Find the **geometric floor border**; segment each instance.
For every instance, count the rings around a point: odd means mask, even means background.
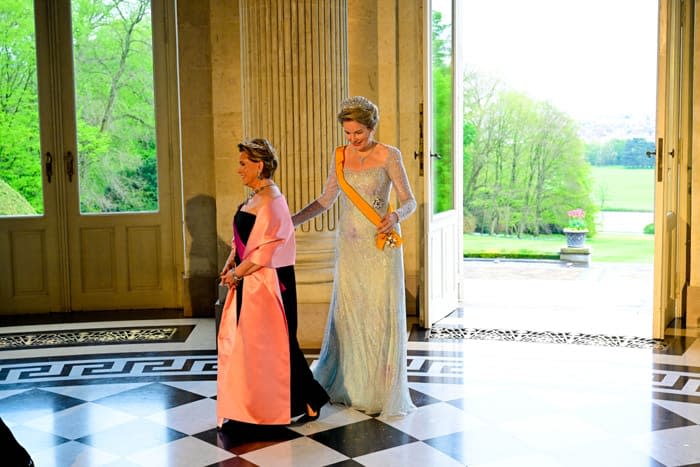
[[[184,342],[194,328],[194,324],[175,326],[147,326],[112,328],[81,329],[31,332],[20,333],[0,334],[0,350],[14,350],[38,348],[75,346],[88,345],[106,345],[152,343],[169,343]]]
[[[518,330],[488,329],[467,328],[458,326],[448,326],[434,325],[430,330],[427,337],[431,340],[435,339],[462,340],[468,339],[475,340],[488,340],[522,342],[568,344],[649,349],[661,351],[666,349],[667,345],[663,340],[647,338],[624,336],[615,336],[599,334],[590,334],[563,332]]]
[[[106,355],[90,355],[0,360],[0,394],[18,390],[47,387],[103,384],[187,381],[215,381],[217,376],[217,355],[215,350],[197,351],[130,353]],[[426,351],[417,349],[408,351],[407,360],[408,381],[416,383],[432,383],[452,385],[467,385],[472,378],[465,366],[465,359],[472,358],[459,351]],[[654,363],[649,371],[653,399],[700,404],[700,367]],[[314,357],[309,356],[306,361],[313,361]]]

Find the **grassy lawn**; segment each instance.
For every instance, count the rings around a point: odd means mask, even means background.
[[[616,166],[597,167],[593,166],[592,173],[594,186],[592,192],[593,199],[603,211],[652,212],[654,207],[654,169],[627,169]],[[521,238],[494,235],[464,234],[464,257],[496,257],[558,259],[560,248],[566,245],[564,235],[525,236]],[[654,240],[653,235],[608,233],[598,232],[595,237],[586,239],[586,243],[591,249],[593,262],[628,262],[649,263],[653,261]]]
[[[593,166],[592,173],[594,183],[592,194],[594,200],[599,208],[606,211],[653,211],[654,205],[654,169],[627,169],[615,166]]]
[[[530,236],[521,238],[472,234],[464,234],[464,257],[516,257],[551,259],[558,259],[560,248],[567,244],[564,235],[550,235],[535,237]],[[631,262],[648,263],[653,261],[653,251],[654,247],[652,235],[646,235],[599,233],[593,238],[586,239],[586,244],[591,248],[593,261],[600,262]]]

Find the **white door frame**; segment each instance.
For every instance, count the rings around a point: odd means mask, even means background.
[[[433,157],[435,153],[432,127],[433,123],[432,112],[433,107],[432,90],[432,17],[433,5],[440,0],[424,0],[424,70],[423,143],[421,160],[424,183],[423,267],[421,277],[423,294],[421,298],[419,319],[422,327],[428,328],[457,308],[459,304],[463,259],[463,183],[462,104],[463,100],[462,85],[462,64],[461,55],[455,52],[460,50],[459,39],[454,27],[460,15],[460,2],[453,0],[443,0],[452,10],[451,20],[452,30],[452,103],[453,113],[452,117],[453,209],[435,214],[433,191],[432,169],[436,162]]]

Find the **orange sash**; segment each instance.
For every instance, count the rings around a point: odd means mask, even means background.
[[[376,226],[380,224],[382,218],[350,184],[345,180],[343,171],[344,161],[344,146],[340,146],[336,148],[336,162],[335,167],[337,180],[340,187],[357,208]],[[402,239],[396,230],[392,229],[390,233],[377,233],[375,240],[377,248],[381,250],[387,245],[393,248],[399,247],[402,243]]]

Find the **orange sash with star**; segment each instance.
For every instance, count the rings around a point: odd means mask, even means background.
[[[374,210],[360,194],[345,180],[343,171],[344,163],[344,152],[345,146],[338,146],[335,153],[336,159],[335,167],[337,180],[339,185],[343,191],[354,204],[370,222],[377,226],[381,223],[382,216]],[[375,240],[376,247],[382,250],[388,245],[395,248],[402,244],[402,239],[396,230],[392,229],[390,233],[377,233]]]

